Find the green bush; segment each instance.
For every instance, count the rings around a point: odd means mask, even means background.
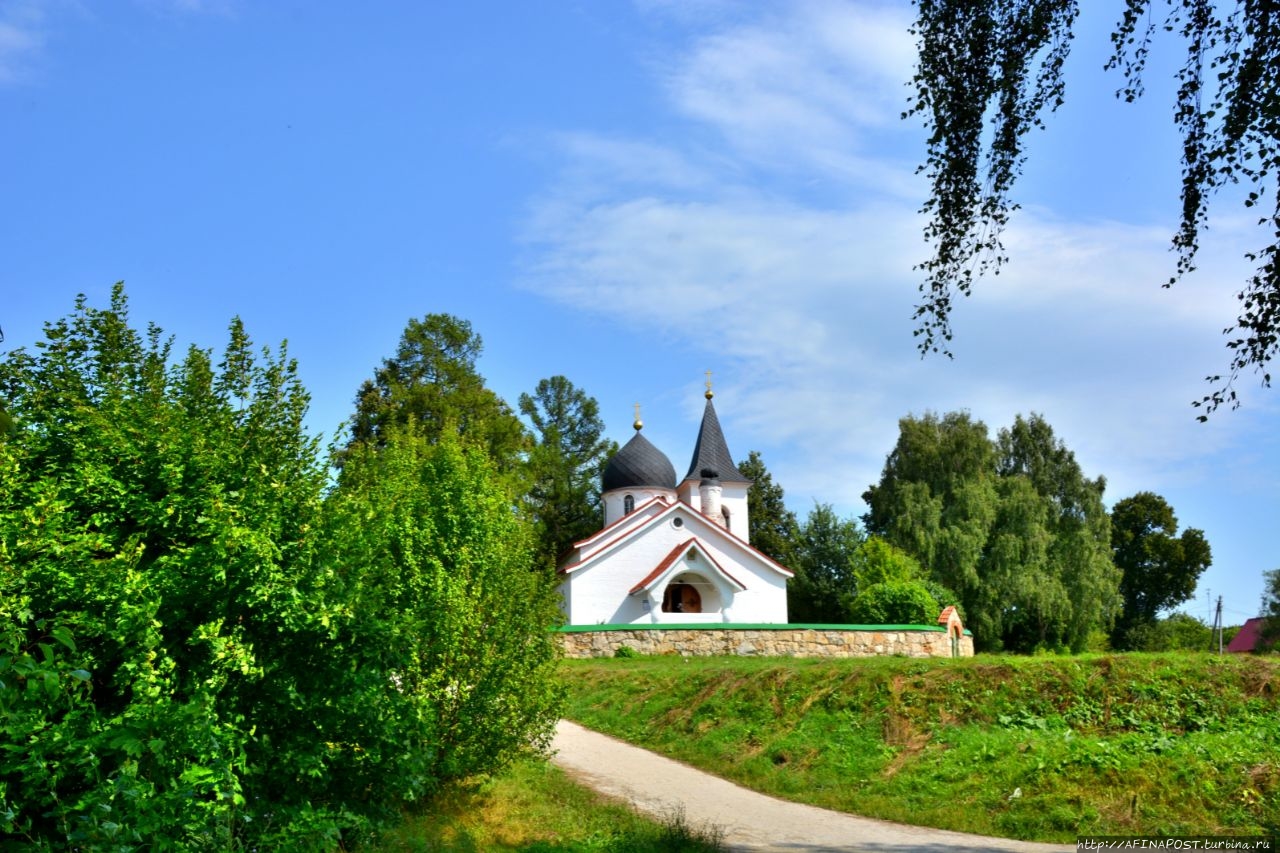
[[[326,501],[328,468],[303,426],[308,400],[285,353],[256,355],[238,319],[221,360],[194,346],[179,360],[155,327],[144,338],[129,327],[124,289],[117,285],[109,309],[91,309],[81,297],[71,317],[49,325],[37,352],[14,351],[0,363],[0,393],[16,426],[0,443],[0,834],[38,850],[153,850],[335,849],[367,836],[372,823],[458,774],[499,766],[516,749],[544,742],[551,723],[547,592],[530,579],[510,496],[493,487],[485,463],[457,449],[419,447],[362,461]],[[395,488],[422,487],[411,498],[367,483],[391,473]],[[520,603],[506,607],[500,591]]]
[[[329,641],[345,658],[343,670],[334,701],[316,684],[314,718],[323,739],[341,745],[332,752],[336,768],[350,793],[366,792],[387,803],[422,800],[446,782],[498,770],[513,759],[548,746],[558,714],[560,690],[552,685],[559,644],[547,629],[560,619],[552,577],[532,570],[532,531],[512,510],[514,500],[488,458],[478,449],[464,450],[449,438],[436,445],[409,430],[391,430],[381,450],[360,444],[347,449],[340,484],[327,502],[319,599],[333,602]],[[370,694],[381,698],[381,708],[365,707]],[[359,738],[352,737],[352,719],[360,721]]]
[[[936,622],[940,609],[936,601],[924,584],[916,581],[888,581],[870,585],[856,596],[849,605],[849,616],[852,623],[859,624],[884,624],[931,625]]]
[[[1165,618],[1151,623],[1139,623],[1127,631],[1124,638],[1126,648],[1137,651],[1155,652],[1160,651],[1208,651],[1216,647],[1212,628],[1197,617],[1183,613],[1173,613]]]

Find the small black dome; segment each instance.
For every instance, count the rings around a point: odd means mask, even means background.
[[[637,431],[630,441],[616,454],[611,458],[603,474],[603,491],[628,488],[655,487],[671,489],[676,488],[676,473],[668,457],[659,450]]]

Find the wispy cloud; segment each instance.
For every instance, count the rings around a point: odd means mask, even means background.
[[[898,169],[910,172],[915,163],[904,161],[888,171],[884,155],[868,156],[870,135],[900,132],[899,116],[906,103],[905,81],[910,77],[915,47],[907,32],[908,20],[902,8],[815,1],[770,14],[763,19],[723,29],[696,39],[690,51],[662,71],[663,81],[674,106],[687,117],[716,131],[740,156],[775,169],[795,167],[815,169],[841,179],[880,184]]]
[[[51,40],[55,37],[59,27],[78,17],[84,20],[93,20],[94,9],[78,0],[4,0],[0,5],[0,86],[13,85],[30,79],[44,60]],[[167,16],[215,15],[224,16],[233,15],[242,0],[135,0],[136,5],[154,15]]]
[[[19,0],[0,6],[0,85],[12,84],[26,78],[41,54],[46,40],[45,25],[47,4],[36,0]]]
[[[747,442],[789,448],[776,473],[792,489],[851,507],[877,477],[903,414],[968,409],[997,431],[1019,413],[1042,412],[1075,450],[1090,474],[1105,473],[1124,488],[1205,477],[1202,461],[1252,428],[1246,421],[1208,428],[1195,423],[1189,402],[1203,394],[1204,367],[1224,360],[1220,330],[1235,305],[1222,280],[1241,280],[1242,235],[1204,253],[1201,272],[1171,291],[1159,289],[1171,264],[1168,229],[1144,223],[1073,221],[1039,208],[1019,212],[1005,239],[1014,261],[999,276],[980,281],[973,298],[956,303],[956,361],[917,358],[911,332],[919,263],[926,252],[917,209],[925,191],[901,142],[913,131],[899,120],[913,49],[902,9],[865,4],[816,2],[771,11],[752,21],[717,19],[657,72],[674,111],[690,124],[678,143],[577,133],[558,138],[565,164],[559,180],[539,199],[527,230],[532,251],[527,286],[584,313],[597,313],[664,340],[707,342],[739,368],[716,392]]]

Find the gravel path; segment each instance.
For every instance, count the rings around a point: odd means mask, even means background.
[[[1022,853],[1075,850],[1074,845],[1050,845],[986,837],[890,823],[783,801],[742,788],[729,782],[566,721],[560,721],[553,745],[553,762],[575,778],[602,793],[629,802],[639,810],[662,818],[681,810],[693,826],[716,826],[724,829],[726,845],[736,853],[846,853],[850,851],[872,851],[876,853],[965,853],[969,851],[1018,851]]]

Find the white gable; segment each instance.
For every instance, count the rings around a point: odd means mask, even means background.
[[[568,624],[691,623],[786,623],[786,581],[792,573],[684,503],[655,499],[589,538],[578,543],[561,569],[564,604]],[[671,599],[673,592],[685,596],[678,604]]]

